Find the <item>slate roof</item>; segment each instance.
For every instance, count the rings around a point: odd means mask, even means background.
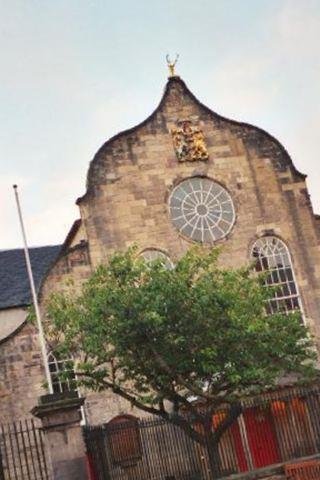
[[[0,309],[29,305],[31,302],[31,295],[25,260],[23,249],[13,249],[0,251]],[[34,247],[29,249],[30,258],[36,287],[38,291],[41,281],[48,270],[57,257],[62,245],[56,245],[54,246]]]

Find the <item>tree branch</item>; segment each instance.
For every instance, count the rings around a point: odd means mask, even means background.
[[[203,435],[195,430],[187,419],[180,415],[171,415],[164,410],[164,406],[160,404],[160,409],[148,406],[144,404],[135,397],[127,392],[117,385],[112,384],[112,383],[105,380],[99,380],[103,385],[115,393],[128,401],[134,406],[150,414],[158,416],[170,423],[172,423],[178,426],[184,430],[186,434],[200,444],[204,444],[204,439]],[[76,375],[79,376],[85,376],[90,378],[90,375],[82,372],[77,372]],[[199,416],[199,421],[203,424],[203,416]],[[94,380],[94,377],[91,378]]]
[[[120,387],[104,379],[100,379],[98,384],[101,384],[128,401],[133,405],[142,410],[154,415],[162,416],[164,418],[168,417],[168,413],[160,410],[153,407],[149,407],[141,402],[134,396],[128,393]],[[88,373],[80,372],[75,372],[75,375],[79,377],[85,377],[90,378],[94,381],[96,380],[94,376]]]
[[[232,405],[228,411],[228,412],[225,418],[217,427],[214,432],[214,436],[216,441],[219,442],[220,439],[223,434],[234,422],[242,412],[243,411],[242,406],[240,402],[236,402],[238,403]]]
[[[199,396],[211,401],[215,399],[215,397],[207,393],[201,389],[196,387],[195,385],[192,385],[187,381],[172,368],[152,345],[152,341],[148,338],[148,342],[150,342],[150,347],[158,363],[165,371],[165,372],[171,376],[173,380],[176,380],[183,386],[192,393],[197,396]]]

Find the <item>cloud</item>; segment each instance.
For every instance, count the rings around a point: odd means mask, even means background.
[[[63,171],[60,176],[54,175],[46,184],[44,190],[35,191],[35,182],[29,178],[21,177],[13,174],[0,176],[0,222],[1,228],[0,249],[22,247],[22,235],[12,185],[17,183],[25,227],[29,246],[48,245],[63,242],[74,220],[79,217],[78,207],[73,203],[76,196],[72,197],[72,193],[79,188],[79,179],[69,171],[65,176]]]
[[[177,0],[172,18],[167,21],[167,13],[161,17],[166,24],[165,40],[162,28],[149,22],[148,30],[140,29],[143,17],[127,19],[124,27],[116,6],[104,17],[104,6],[77,2],[45,2],[13,0],[2,5],[0,39],[1,73],[1,123],[5,126],[0,133],[1,158],[7,162],[0,179],[0,248],[19,245],[21,241],[11,185],[19,182],[29,242],[34,245],[62,242],[78,212],[73,200],[84,193],[87,167],[91,158],[105,140],[119,131],[137,124],[149,115],[158,102],[161,87],[157,76],[160,71],[157,57],[169,41],[174,52],[178,43],[181,47],[181,71],[186,66],[188,84],[201,101],[223,115],[261,126],[279,139],[289,151],[298,169],[310,175],[309,187],[316,210],[320,211],[320,193],[316,184],[320,174],[318,158],[318,126],[320,122],[320,50],[319,46],[320,12],[318,0],[271,0],[267,2],[244,1],[231,11],[232,2],[217,6],[208,0],[200,10]],[[211,30],[211,15],[217,21]],[[140,53],[133,56],[134,48]],[[133,42],[128,39],[136,34]]]
[[[256,119],[260,116],[263,110],[268,110],[275,104],[279,94],[279,86],[277,83],[269,84],[265,79],[271,63],[260,57],[262,56],[258,53],[249,56],[243,53],[228,57],[220,63],[218,70],[210,80],[214,85],[213,91],[216,97],[215,104],[222,114],[229,116],[236,116],[238,120],[249,121]]]
[[[30,178],[19,176],[21,175],[9,174],[1,174],[0,179],[0,223],[1,227],[0,244],[0,249],[3,249],[12,245],[21,245],[22,243],[17,210],[13,188],[12,189],[13,184],[18,184],[19,187],[27,187],[30,183]]]
[[[259,38],[245,48],[236,48],[227,52],[207,78],[203,88],[204,92],[208,92],[205,99],[206,103],[225,116],[257,125],[265,129],[280,140],[290,153],[297,168],[311,177],[308,183],[315,211],[320,211],[320,192],[316,181],[320,176],[320,164],[318,160],[318,137],[320,118],[320,35],[320,15],[319,2],[313,1],[288,0],[276,3],[277,8],[264,18],[260,26],[265,42]]]
[[[31,215],[26,218],[26,223],[28,227],[28,237],[30,246],[59,244],[64,241],[74,221],[80,217],[76,207],[61,198],[60,202],[48,205],[47,207],[37,214]]]
[[[319,35],[320,25],[319,2],[315,0],[286,0],[279,11],[274,24],[276,34],[278,35],[278,42],[277,46],[279,51],[295,58],[301,53],[304,58],[312,56],[315,54],[319,57]]]

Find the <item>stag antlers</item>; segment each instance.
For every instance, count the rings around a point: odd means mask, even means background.
[[[170,59],[169,54],[166,55],[166,60],[169,68],[170,74],[171,77],[175,76],[175,66],[179,58],[179,54],[176,54],[176,57],[173,63]]]

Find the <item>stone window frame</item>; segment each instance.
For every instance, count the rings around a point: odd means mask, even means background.
[[[179,178],[179,180],[173,184],[170,190],[167,194],[167,209],[170,222],[173,227],[179,234],[182,237],[189,242],[204,245],[213,245],[228,239],[236,224],[237,218],[236,202],[235,195],[232,195],[230,191],[223,183],[216,179],[201,173],[199,173],[182,178]],[[219,194],[223,192],[228,196],[232,209],[230,213],[232,213],[232,217],[231,221],[225,222],[231,224],[221,236],[216,238],[210,232],[210,241],[206,241],[203,236],[203,232],[201,235],[202,239],[194,239],[182,230],[186,227],[180,228],[173,222],[172,213],[171,200],[174,194],[183,183],[188,181],[195,180],[195,179],[206,180],[219,187],[220,187],[221,191]],[[207,226],[209,227],[209,224],[206,219]],[[212,187],[208,190],[210,191]],[[210,231],[208,227],[208,232]]]
[[[53,390],[54,393],[62,393],[70,391],[74,391],[79,394],[78,388],[74,385],[72,385],[72,381],[76,382],[76,377],[74,371],[74,369],[66,368],[66,363],[74,360],[71,356],[68,358],[58,359],[52,350],[47,354],[47,359],[50,373]],[[59,374],[65,371],[70,371],[72,380],[68,378],[66,380],[59,378]]]
[[[250,250],[250,259],[253,260],[259,257],[254,255],[254,251],[261,243],[274,241],[273,252],[263,257],[263,261],[257,260],[255,267],[256,272],[272,272],[268,278],[266,283],[273,287],[280,286],[280,296],[277,292],[275,297],[269,300],[268,309],[270,313],[275,313],[281,311],[285,313],[300,311],[302,321],[305,325],[305,317],[300,290],[296,277],[291,252],[286,242],[276,234],[271,232],[253,240]],[[277,262],[277,257],[284,262],[280,269],[277,263],[274,268],[269,268],[270,264]],[[257,262],[259,262],[259,269],[256,268]],[[261,244],[260,249],[261,252]]]
[[[166,251],[160,248],[156,247],[146,247],[139,253],[138,257],[143,257],[146,262],[155,260],[158,258],[163,258],[165,262],[165,266],[169,269],[173,269],[175,265],[170,256]],[[145,258],[145,253],[155,253],[156,255],[152,258]]]
[[[133,415],[129,414],[120,414],[110,420],[106,425],[109,432],[109,441],[111,457],[113,463],[122,467],[127,467],[135,465],[142,457],[143,453],[143,449],[140,434],[139,419]]]

